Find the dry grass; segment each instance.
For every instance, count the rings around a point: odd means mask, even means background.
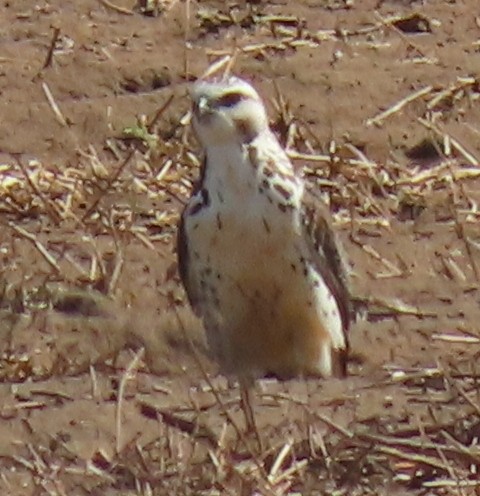
[[[260,494],[281,496],[292,494],[393,494],[405,490],[426,494],[478,494],[479,424],[478,372],[473,362],[469,371],[461,364],[439,363],[434,368],[387,368],[375,377],[362,377],[361,371],[352,370],[353,382],[343,393],[330,394],[305,381],[287,386],[267,384],[255,399],[263,444],[261,451],[243,428],[236,390],[209,376],[202,353],[186,351],[197,371],[183,370],[162,383],[141,388],[141,378],[146,375],[142,349],[133,356],[124,352],[111,375],[119,375],[114,401],[116,410],[114,450],[96,452],[85,462],[63,440],[55,439],[55,449],[48,449],[42,432],[29,425],[31,440],[20,455],[3,456],[1,478],[7,488],[26,480],[41,494],[142,494]],[[89,371],[92,400],[102,401],[107,387],[96,369],[130,345],[135,321],[135,299],[127,292],[128,248],[134,246],[165,257],[165,283],[152,298],[161,298],[166,313],[184,305],[174,271],[167,272],[179,209],[186,200],[199,166],[188,126],[188,113],[178,114],[178,126],[162,134],[159,123],[170,104],[187,109],[187,100],[171,100],[108,145],[117,163],[102,162],[94,148],[82,151],[81,166],[61,168],[34,160],[26,162],[19,158],[1,165],[0,186],[4,257],[1,306],[5,331],[0,373],[4,382],[36,380]],[[426,86],[399,97],[388,108],[366,120],[365,127],[385,125],[398,111],[419,102],[418,122],[428,130],[428,140],[410,151],[412,161],[375,162],[348,139],[320,147],[308,125],[295,119],[288,107],[288,97],[277,90],[273,123],[293,160],[302,164],[306,177],[320,187],[340,229],[348,225],[351,241],[378,264],[374,279],[402,278],[407,271],[400,255],[382,254],[358,235],[374,227],[379,236],[390,236],[399,217],[416,221],[428,206],[442,202],[442,221],[454,225],[469,263],[461,268],[452,257],[440,254],[444,269],[452,279],[478,286],[478,246],[471,228],[478,223],[477,200],[466,187],[480,176],[479,157],[442,128],[442,113],[454,107],[458,113],[480,97],[478,80],[467,75],[444,86]],[[347,45],[352,37],[373,44],[382,42],[383,29],[401,29],[403,17],[396,16],[355,31],[308,32],[294,16],[235,18],[219,12],[203,12],[202,22],[211,27],[257,23],[271,30],[271,41],[211,53],[212,63],[205,75],[234,70],[237,57],[272,57],[279,51],[317,46],[323,39],[341,37]],[[64,348],[58,338],[30,353],[14,339],[19,329],[45,328],[55,337],[55,319],[71,315],[92,327],[89,335],[82,325],[85,343],[77,337]],[[386,404],[401,394],[427,414],[406,422],[400,410],[369,417],[357,413],[368,401],[368,390],[381,389]],[[432,316],[416,306],[397,300],[358,294],[369,314]],[[55,392],[36,400],[16,396],[0,410],[3,418],[10,418],[22,411],[47,409],[73,399]],[[126,433],[127,416],[157,424],[157,435],[145,443]],[[432,339],[477,347],[479,335],[468,328],[464,333],[437,332]],[[27,277],[17,277],[25,249],[36,254],[39,266],[36,277],[24,267]],[[42,87],[54,115],[64,126],[69,121],[46,84]],[[148,365],[155,361],[154,340],[140,335]],[[182,321],[169,327],[187,330],[181,346],[189,350],[189,331]],[[102,4],[129,16],[132,11],[102,0]],[[131,310],[121,317],[117,314],[129,305]],[[49,359],[38,360],[38,349]],[[402,41],[412,44],[401,30]],[[81,359],[71,358],[72,348]]]

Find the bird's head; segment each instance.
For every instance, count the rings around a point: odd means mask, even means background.
[[[231,143],[249,143],[262,132],[268,129],[268,118],[263,104],[258,94],[252,86],[244,80],[234,77],[222,80],[208,81],[203,80],[196,82],[191,93],[193,102],[192,119],[194,129],[199,140],[203,147],[213,146]]]

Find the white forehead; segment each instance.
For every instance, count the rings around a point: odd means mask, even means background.
[[[205,97],[208,99],[217,97],[227,92],[236,92],[241,93],[248,97],[256,100],[260,100],[260,97],[254,88],[246,81],[237,77],[230,77],[227,79],[201,80],[195,82],[191,91],[191,96],[194,101],[198,101],[201,97]]]

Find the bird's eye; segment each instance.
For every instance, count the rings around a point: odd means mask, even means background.
[[[233,107],[243,100],[246,97],[242,94],[237,92],[231,92],[233,93],[228,93],[217,99],[215,103],[217,107],[225,107],[229,108]]]

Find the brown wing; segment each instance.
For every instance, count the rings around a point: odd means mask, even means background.
[[[200,316],[200,307],[201,293],[190,268],[190,252],[188,244],[188,237],[185,226],[185,217],[188,215],[194,215],[200,211],[203,207],[208,205],[208,198],[201,194],[206,172],[206,158],[205,156],[200,169],[200,175],[198,181],[194,184],[190,200],[180,216],[177,228],[177,257],[179,274],[190,304],[196,314]]]
[[[305,235],[310,253],[311,261],[319,272],[335,298],[340,311],[348,350],[348,342],[346,333],[349,328],[353,312],[348,280],[349,272],[343,248],[331,225],[331,216],[323,201],[306,185],[302,203],[303,222]],[[346,365],[346,349],[340,359],[342,370]]]
[[[198,293],[197,295],[196,286],[190,278],[189,269],[190,258],[188,246],[188,238],[185,231],[185,210],[180,218],[177,229],[177,253],[178,269],[181,280],[184,287],[190,304],[195,313],[197,313]]]

